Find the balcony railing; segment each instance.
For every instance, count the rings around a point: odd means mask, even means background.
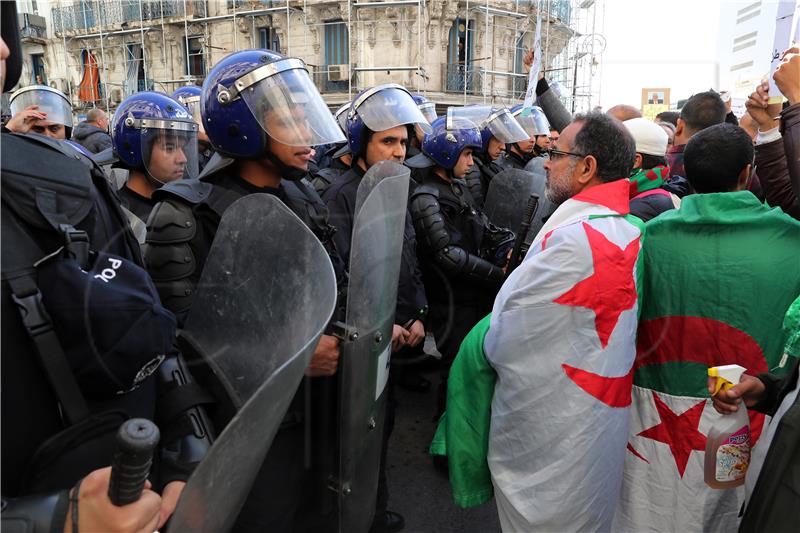
[[[21,13],[18,15],[19,19],[19,23],[20,35],[23,40],[28,39],[47,39],[46,24],[46,19],[43,17],[28,13]]]
[[[482,94],[483,89],[482,84],[483,77],[478,67],[471,65],[466,65],[466,73],[464,65],[456,64],[442,64],[443,91],[450,93],[464,93],[466,87],[466,94],[471,95]]]
[[[54,32],[58,34],[67,31],[94,31],[107,30],[111,26],[132,22],[145,21],[154,21],[171,17],[205,17],[207,13],[206,0],[137,0],[96,0],[94,1],[81,1],[72,5],[52,8],[52,17]]]

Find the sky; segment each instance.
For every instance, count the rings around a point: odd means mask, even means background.
[[[603,33],[608,43],[602,57],[602,87],[600,91],[600,104],[604,109],[623,103],[641,107],[641,89],[647,87],[670,87],[672,102],[708,88],[725,89],[718,87],[717,42],[721,9],[739,9],[753,0],[606,0]]]

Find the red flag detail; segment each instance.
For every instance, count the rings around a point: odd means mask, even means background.
[[[555,303],[592,309],[595,313],[595,327],[603,349],[605,348],[622,312],[632,308],[636,302],[637,296],[633,272],[639,250],[640,237],[631,241],[623,250],[606,238],[607,237],[584,221],[583,225],[592,253],[594,271],[591,276],[579,282],[566,293],[554,300]]]
[[[630,182],[626,179],[621,179],[588,188],[571,198],[575,200],[587,203],[604,206],[621,215],[629,214],[630,210],[629,202],[630,188]]]
[[[706,444],[706,436],[698,431],[699,422],[706,403],[705,399],[678,415],[674,412],[653,391],[653,397],[661,422],[657,425],[640,432],[638,436],[658,441],[668,445],[674,458],[680,477],[684,474],[692,450],[704,451]]]
[[[563,363],[562,367],[567,376],[577,385],[592,396],[611,407],[627,407],[631,405],[631,400],[633,377],[633,367],[626,376],[614,377],[604,376],[580,369]]]

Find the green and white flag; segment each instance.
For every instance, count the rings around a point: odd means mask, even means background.
[[[622,490],[613,531],[734,531],[738,526],[737,515],[743,500],[743,489],[713,490],[704,483],[703,466],[707,432],[720,417],[711,404],[707,388],[707,367],[737,363],[754,375],[767,370],[780,373],[789,367],[784,355],[786,337],[781,324],[792,301],[800,294],[800,222],[759,202],[750,192],[693,195],[685,197],[680,209],[664,213],[647,225],[647,240],[644,246],[644,283],[634,376],[633,401]],[[756,443],[764,423],[764,415],[750,411],[752,435]]]

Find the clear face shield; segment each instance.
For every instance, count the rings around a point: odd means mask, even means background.
[[[495,137],[504,144],[511,144],[527,140],[529,139],[529,135],[511,114],[508,109],[504,108],[493,113],[487,120],[486,125],[491,133]]]
[[[289,146],[315,146],[332,143],[344,142],[346,138],[313,83],[302,61],[291,58],[264,65],[239,78],[229,90],[238,92],[255,118],[270,137],[276,141]],[[236,97],[226,91],[220,93],[220,97],[226,93],[230,99]]]
[[[347,112],[350,108],[350,102],[349,102],[339,107],[334,114],[334,117],[341,130],[346,133],[347,129]]]
[[[190,96],[188,97],[182,97],[177,100],[188,110],[194,121],[194,122],[198,124],[200,132],[205,133],[205,132],[202,120],[200,100],[201,96]]]
[[[412,97],[405,89],[398,85],[382,85],[374,88],[362,94],[353,104],[354,110],[359,116],[367,127],[374,132],[384,131],[401,125],[410,124],[417,125],[426,135],[432,131],[430,124],[417,106]]]
[[[189,178],[194,178],[198,176],[198,151],[197,142],[198,126],[194,122],[169,119],[141,119],[140,124],[142,157],[147,174],[156,181],[163,184],[180,179]]]
[[[437,117],[435,108],[435,104],[432,102],[427,102],[418,105],[419,109],[425,118],[431,124]]]
[[[46,86],[33,86],[21,89],[14,93],[10,99],[10,109],[12,116],[24,111],[29,106],[34,105],[38,105],[38,111],[45,113],[47,117],[44,123],[50,122],[60,124],[70,128],[73,127],[73,120],[71,107],[68,101],[64,95],[58,91]]]
[[[533,105],[530,110],[530,114],[526,116],[522,116],[524,110],[519,111],[513,116],[532,139],[537,135],[549,135],[550,129],[549,123],[542,109]]]

